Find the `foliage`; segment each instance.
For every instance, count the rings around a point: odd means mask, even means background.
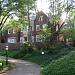
[[[47,26],[43,26],[42,28],[42,32],[38,33],[40,34],[40,38],[41,38],[44,45],[47,46],[49,45],[51,38],[51,29],[47,29],[49,28]]]
[[[65,66],[65,64],[62,64],[62,63],[65,63],[65,61],[67,61],[69,63],[69,61],[71,61],[71,59],[72,57],[75,58],[74,54],[75,54],[75,52],[74,52],[73,56],[72,55],[71,56],[66,54],[69,54],[71,51],[75,51],[75,48],[73,48],[71,47],[71,48],[63,48],[58,50],[58,52],[55,53],[48,53],[43,55],[40,52],[36,52],[37,51],[29,52],[29,53],[26,53],[24,52],[22,53],[22,51],[21,50],[15,50],[15,51],[12,51],[12,50],[8,51],[8,53],[10,57],[18,58],[18,59],[24,59],[24,60],[28,60],[30,61],[39,64],[43,69],[42,69],[42,74],[45,74],[46,73],[46,75],[49,75],[50,74],[50,65],[52,64],[52,65],[55,64],[55,65],[52,71],[54,71],[54,69],[56,65],[59,65],[55,63],[58,63],[59,60],[59,63],[61,63],[61,64],[59,64],[60,67],[58,68],[57,71],[58,69],[61,68],[62,65],[64,65]],[[5,55],[5,52],[4,52],[5,50],[0,51],[0,55]],[[68,55],[63,58],[60,58],[63,57],[65,55]],[[69,67],[67,65],[66,68],[70,68],[70,66]],[[74,67],[74,65],[71,66],[71,67]],[[73,72],[72,70],[69,73]],[[64,67],[61,70],[64,69],[65,67]],[[73,63],[71,63],[69,65]],[[68,69],[66,71],[68,71]],[[48,74],[47,72],[49,72]],[[66,60],[63,59],[66,59]],[[57,74],[60,75],[60,74]],[[69,74],[72,75],[72,74]],[[48,51],[46,50],[46,51]],[[69,58],[70,57],[70,59]],[[67,63],[66,63],[68,65]],[[46,70],[44,71],[44,70]],[[45,71],[47,71],[45,72]],[[4,54],[3,53],[4,53]],[[67,60],[68,60],[68,61]],[[74,62],[75,62],[75,61]],[[57,66],[58,67],[58,66]],[[52,68],[52,67],[51,68]],[[55,70],[56,71],[56,70]]]
[[[42,75],[74,75],[75,73],[75,65],[74,67],[75,63],[75,52],[73,52],[59,59],[52,62],[48,65],[46,65],[48,66],[44,68],[42,72]],[[65,66],[65,67],[64,68],[64,66]]]
[[[27,52],[31,52],[32,50],[32,49],[31,45],[27,42],[23,42],[22,45],[22,49],[21,47],[22,51],[22,52],[27,53]]]
[[[24,18],[25,19],[22,18],[18,20],[11,19],[8,24],[3,27],[1,31],[3,32],[4,31],[10,29],[14,29],[16,31],[22,30],[20,29],[23,28],[27,26],[28,25],[28,21]]]
[[[65,37],[71,41],[75,39],[75,34],[74,36],[75,32],[75,10],[71,10],[69,13],[68,18],[67,16],[66,22],[62,30],[61,31],[61,32]]]
[[[48,50],[49,52],[47,53],[53,54],[57,53],[63,48],[65,48],[65,46],[62,42],[58,41],[54,44],[55,45],[50,46]]]
[[[4,63],[3,64],[2,68],[0,65],[0,73],[3,72],[4,72],[12,67],[13,67],[11,63],[10,65],[9,61],[7,66],[6,63],[6,61],[2,59],[0,59],[0,63]]]
[[[74,36],[75,32],[75,28],[74,27],[68,28],[70,27],[63,29],[62,32],[64,36],[68,39],[70,40],[68,41],[74,40],[75,38],[75,34]]]
[[[9,17],[13,16],[14,17],[13,15],[14,15],[18,17],[21,19],[22,17],[20,17],[22,14],[23,16],[27,16],[28,10],[27,7],[30,6],[31,9],[33,7],[34,0],[17,0],[15,1],[15,0],[7,0],[7,1],[3,0],[0,1],[0,8],[1,8],[1,11],[0,11],[1,13],[0,13],[0,17],[3,16],[2,18],[0,18],[0,30],[4,26],[5,23]],[[20,21],[21,21],[21,20]],[[22,23],[22,22],[21,23]]]

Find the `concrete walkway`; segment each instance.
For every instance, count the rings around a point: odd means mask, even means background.
[[[14,68],[10,71],[6,73],[0,74],[1,75],[40,75],[40,70],[41,68],[37,65],[33,63],[27,61],[14,59],[13,58],[9,58],[9,60],[10,62],[15,64],[15,68]],[[5,58],[6,57],[0,56],[0,58],[5,59]]]

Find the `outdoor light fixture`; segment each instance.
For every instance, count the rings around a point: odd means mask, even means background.
[[[8,65],[8,46],[6,46],[6,65]]]
[[[42,55],[44,55],[44,52],[42,52]]]

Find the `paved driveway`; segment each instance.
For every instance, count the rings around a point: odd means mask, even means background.
[[[10,58],[9,57],[9,61],[15,64],[15,68],[12,68],[14,69],[6,73],[0,74],[1,75],[40,75],[40,70],[41,68],[37,65],[33,63],[27,61],[14,59]],[[0,56],[0,58],[5,59],[5,57]]]

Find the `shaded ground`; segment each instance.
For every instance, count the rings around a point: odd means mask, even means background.
[[[15,64],[15,68],[12,70],[6,73],[0,74],[1,75],[40,75],[40,70],[41,68],[37,65],[33,63],[27,61],[14,59],[10,58],[9,59],[10,62]],[[5,57],[0,56],[0,58],[5,59]]]

